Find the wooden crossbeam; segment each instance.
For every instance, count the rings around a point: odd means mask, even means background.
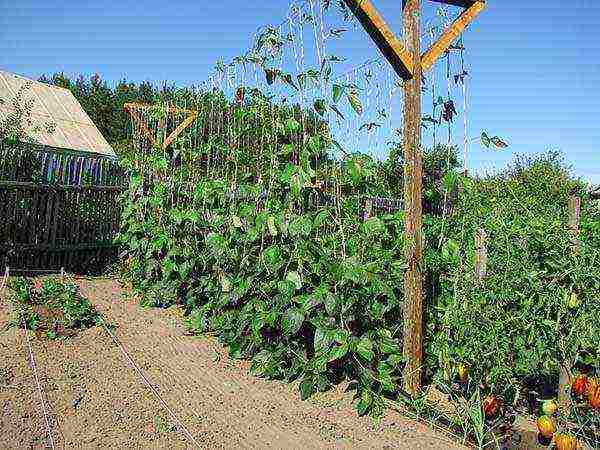
[[[151,109],[156,108],[156,105],[152,104],[140,103],[124,103],[124,110],[147,110]],[[188,113],[192,114],[198,112],[196,111],[187,109],[179,108],[171,105],[164,109],[172,113]]]
[[[407,80],[413,77],[413,58],[399,39],[395,35],[384,20],[381,15],[370,0],[343,0],[356,17],[396,72],[402,79]]]
[[[140,127],[144,133],[153,145],[157,144],[156,143],[156,139],[153,132],[150,130],[145,122],[138,114],[139,112],[137,108],[134,108],[135,104],[125,104],[124,109],[128,111],[131,116],[134,120]]]
[[[163,149],[166,149],[179,135],[195,121],[198,116],[198,112],[192,112],[174,131],[170,134],[163,144]]]
[[[465,29],[485,7],[485,1],[477,0],[469,8],[462,12],[462,13],[442,35],[421,57],[421,63],[423,72],[425,72],[433,67],[435,63],[443,53],[447,51],[452,44],[461,34]]]
[[[172,113],[184,113],[189,115],[165,140],[162,145],[162,149],[164,150],[186,129],[198,118],[198,112],[196,111],[169,106],[165,111]],[[155,105],[136,103],[124,103],[124,109],[129,112],[132,117],[138,124],[144,133],[149,139],[154,146],[156,143],[156,139],[154,133],[150,130],[145,122],[138,114],[139,112],[151,109],[155,107]]]

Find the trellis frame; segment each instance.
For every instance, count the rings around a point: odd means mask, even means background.
[[[423,250],[422,214],[423,162],[421,143],[422,74],[431,68],[439,58],[447,52],[452,44],[487,5],[485,0],[431,0],[431,1],[465,8],[462,13],[427,51],[421,53],[421,9],[422,0],[402,0],[405,45],[396,37],[370,0],[343,0],[348,6],[397,73],[404,81],[404,121],[403,146],[405,159],[404,176],[404,191],[406,215],[405,234],[407,241],[406,255],[408,267],[405,277],[405,294],[403,352],[406,362],[404,381],[404,390],[412,395],[417,395],[421,388],[423,357],[423,289],[422,282]]]
[[[173,143],[175,139],[189,127],[191,126],[198,116],[198,111],[196,111],[180,108],[173,106],[167,106],[166,111],[173,114],[184,113],[188,115],[166,139],[162,144],[161,148],[165,150]],[[133,119],[140,127],[143,132],[154,146],[156,143],[156,137],[153,131],[149,129],[147,124],[139,113],[149,110],[155,107],[155,105],[140,103],[125,103],[124,108],[131,116]]]

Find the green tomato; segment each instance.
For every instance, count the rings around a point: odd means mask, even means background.
[[[544,415],[551,416],[557,411],[558,407],[558,406],[555,400],[551,399],[549,400],[544,400],[541,408]]]
[[[574,292],[572,292],[569,298],[568,303],[568,307],[571,309],[575,309],[579,307],[581,303],[576,293]]]

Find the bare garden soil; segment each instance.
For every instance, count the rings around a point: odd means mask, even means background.
[[[425,424],[402,416],[399,412],[390,410],[378,426],[369,417],[358,417],[353,407],[352,392],[346,392],[344,385],[326,394],[318,394],[307,401],[300,400],[297,386],[251,376],[247,362],[228,359],[226,350],[213,338],[188,336],[182,322],[181,311],[175,308],[165,310],[141,308],[134,300],[124,300],[124,293],[118,282],[112,279],[77,280],[82,292],[115,328],[114,332],[141,369],[202,448],[364,448],[463,449],[442,432],[434,431]],[[41,387],[47,401],[46,406],[56,448],[99,449],[182,449],[195,447],[171,419],[169,414],[148,388],[103,328],[94,327],[68,339],[49,340],[30,334]],[[30,361],[24,330],[5,327],[12,309],[4,292],[0,305],[0,449],[48,449],[45,419]]]

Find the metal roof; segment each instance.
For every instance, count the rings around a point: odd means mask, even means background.
[[[33,123],[27,128],[26,132],[29,139],[36,143],[56,148],[72,150],[112,157],[116,157],[115,152],[105,139],[71,92],[67,89],[35,81],[8,72],[0,71],[0,97],[5,101],[0,106],[0,114],[8,114],[13,108],[11,100],[16,96],[18,91],[27,83],[31,83],[31,88],[24,90],[24,99],[33,101],[31,116]],[[34,129],[41,123],[52,123],[55,127],[54,133],[49,133],[44,130]]]

